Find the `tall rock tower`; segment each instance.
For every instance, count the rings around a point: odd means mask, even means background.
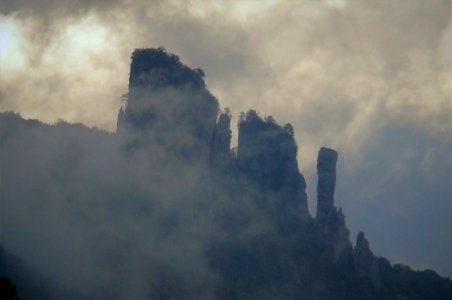
[[[317,209],[316,218],[317,224],[321,230],[323,238],[327,243],[328,252],[336,263],[343,268],[352,269],[352,260],[353,252],[350,240],[350,234],[345,222],[345,218],[341,208],[337,209],[334,203],[334,197],[336,178],[336,166],[338,158],[338,153],[332,149],[322,147],[319,151],[317,165],[318,176],[317,195]]]
[[[130,144],[137,148],[149,145],[160,145],[170,152],[188,159],[201,160],[208,158],[210,143],[216,124],[219,107],[217,99],[207,90],[203,79],[204,73],[199,69],[192,69],[181,63],[178,57],[172,54],[168,54],[162,47],[157,49],[143,49],[135,50],[132,56],[129,81],[129,89],[125,108],[120,110],[118,117],[118,133],[123,133],[132,140]]]
[[[336,165],[338,157],[338,154],[335,150],[323,147],[319,151],[318,155],[317,166],[318,177],[317,194],[317,209],[316,218],[319,220],[325,220],[328,216],[334,209],[335,212],[334,203],[334,197],[336,177]]]
[[[242,114],[239,123],[239,127],[237,157],[237,163],[240,170],[258,184],[259,190],[268,195],[278,195],[280,202],[280,210],[285,211],[285,215],[281,219],[291,215],[295,219],[308,220],[310,217],[308,210],[307,196],[305,192],[306,184],[303,175],[299,172],[297,158],[297,147],[292,126],[288,124],[281,126],[276,123],[272,117],[260,118],[255,110],[250,110],[246,114]],[[276,201],[270,200],[270,205]],[[287,222],[291,218],[287,218]]]
[[[211,143],[210,156],[210,162],[212,166],[223,168],[226,168],[231,165],[232,160],[230,147],[231,143],[232,132],[230,129],[231,116],[232,117],[230,110],[227,107],[219,116],[216,128],[215,128]]]

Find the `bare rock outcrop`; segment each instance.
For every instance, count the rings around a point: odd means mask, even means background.
[[[211,143],[210,156],[210,162],[212,166],[223,168],[231,165],[231,141],[232,133],[230,127],[231,118],[232,116],[230,111],[227,107],[219,116],[217,124],[214,131]]]
[[[178,57],[172,54],[168,54],[162,47],[157,49],[139,49],[134,51],[130,70],[129,87],[125,108],[120,110],[118,117],[118,132],[128,134],[131,140],[130,144],[134,147],[140,147],[151,144],[163,146],[167,149],[171,149],[176,154],[188,159],[201,160],[208,158],[211,139],[215,128],[219,107],[217,99],[207,90],[203,79],[204,73],[199,69],[193,69],[181,63]]]
[[[366,238],[363,232],[359,232],[354,249],[354,256],[355,268],[358,276],[364,279],[370,280],[375,287],[380,287],[381,285],[380,275],[378,263],[378,260],[370,249],[368,240]]]
[[[335,150],[323,147],[319,151],[318,155],[317,166],[318,177],[317,194],[317,212],[316,217],[318,220],[322,220],[326,219],[329,214],[333,211],[334,207],[334,196],[336,180],[336,165],[338,157],[338,154]]]
[[[286,212],[296,215],[296,218],[306,219],[310,218],[308,210],[307,197],[305,192],[306,184],[303,175],[299,172],[297,158],[297,147],[292,126],[288,124],[281,126],[276,123],[272,117],[261,118],[254,110],[250,110],[246,114],[242,114],[239,123],[238,147],[237,152],[237,164],[242,173],[253,179],[258,185],[260,190],[268,194],[277,193],[278,197],[282,197],[281,205]]]

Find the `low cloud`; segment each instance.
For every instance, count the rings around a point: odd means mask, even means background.
[[[116,125],[116,115],[121,104],[120,95],[127,91],[127,76],[130,53],[137,47],[164,46],[193,67],[200,67],[207,73],[206,81],[223,106],[230,106],[234,115],[253,107],[265,115],[273,115],[276,120],[293,124],[300,149],[299,154],[300,167],[311,182],[315,182],[315,156],[319,147],[325,145],[339,149],[343,172],[353,173],[366,171],[368,160],[375,161],[378,174],[388,173],[413,183],[413,176],[396,172],[397,165],[384,165],[369,154],[384,150],[387,142],[402,144],[406,142],[414,143],[407,134],[388,141],[385,134],[401,126],[412,128],[428,146],[430,153],[441,153],[451,145],[452,83],[452,47],[451,2],[446,0],[422,1],[269,1],[266,6],[243,11],[243,2],[172,1],[163,3],[159,1],[1,1],[2,22],[15,20],[23,32],[21,46],[26,63],[24,67],[11,71],[1,70],[0,111],[18,111],[24,116],[54,122],[60,118],[73,122],[79,122],[113,131]],[[436,195],[430,205],[450,212],[451,208],[442,202],[451,194],[435,194],[432,186],[432,195]],[[441,164],[445,156],[425,154],[421,168]],[[430,170],[432,176],[444,183],[447,179],[436,174],[451,174],[452,167],[446,162],[444,171]],[[76,40],[77,33],[66,31],[72,26],[83,36],[83,28],[94,28],[93,32],[87,31],[87,37]],[[364,193],[355,213],[364,213],[362,206],[373,198]],[[437,248],[450,249],[451,240],[438,237]],[[357,221],[351,224],[367,231],[374,230],[365,221]],[[358,183],[344,179],[345,189],[353,191]],[[352,210],[352,194],[340,203]],[[395,253],[399,245],[395,241],[383,254]],[[402,208],[409,204],[401,196],[397,201]],[[435,232],[442,227],[431,222],[431,231]],[[310,193],[311,209],[315,195],[312,187]],[[408,160],[407,164],[414,170],[418,167]],[[358,184],[373,185],[374,179]],[[442,263],[438,260],[431,264],[439,267]],[[411,219],[406,224],[415,224],[417,219]]]

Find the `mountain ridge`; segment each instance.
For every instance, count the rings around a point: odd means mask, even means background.
[[[127,249],[148,249],[132,258],[148,266],[149,270],[137,272],[139,285],[120,274],[113,276],[102,274],[82,297],[126,297],[139,290],[138,297],[156,299],[203,297],[222,299],[272,298],[321,299],[332,298],[449,299],[452,282],[431,271],[418,272],[398,265],[392,266],[388,261],[373,254],[363,233],[359,232],[355,246],[351,243],[343,212],[334,205],[334,197],[338,154],[335,150],[322,147],[318,155],[317,215],[313,217],[309,214],[305,180],[298,168],[296,143],[292,126],[288,124],[281,126],[271,117],[261,118],[254,109],[240,115],[237,152],[231,150],[231,112],[227,109],[220,114],[218,100],[207,90],[201,69],[192,69],[180,62],[178,57],[159,49],[137,49],[133,52],[126,106],[118,112],[117,132],[113,134],[68,124],[44,125],[37,121],[26,121],[12,113],[0,113],[0,138],[4,154],[1,161],[5,168],[0,189],[7,199],[1,208],[19,212],[23,209],[9,199],[22,198],[32,204],[37,194],[44,203],[50,198],[55,209],[64,201],[64,213],[76,224],[80,217],[94,225],[95,231],[103,240],[98,242],[82,230],[78,241],[87,241],[86,262],[104,260],[111,246],[118,252],[101,264],[107,273],[118,268],[131,274],[137,271],[125,265],[130,261]],[[7,233],[3,246],[49,278],[58,279],[57,271],[42,265],[27,256],[12,231]],[[116,217],[134,220],[138,225],[152,224],[149,241],[134,241],[122,227],[125,223],[110,220]],[[18,191],[22,178],[17,163],[6,158],[8,154],[17,156],[16,162],[39,160],[26,179],[40,184],[25,184],[25,192]],[[55,295],[78,292],[84,280],[79,278],[80,284],[63,280]],[[56,222],[76,232],[85,225],[66,224],[55,217]],[[10,268],[2,267],[0,274],[19,278]],[[50,236],[41,246],[43,252],[52,242],[63,247]],[[186,251],[194,263],[188,266],[182,259]],[[138,238],[142,228],[133,228],[131,237]],[[148,244],[163,245],[162,250],[154,252]],[[104,288],[104,282],[115,283],[113,288]],[[92,273],[88,266],[86,274],[82,272],[78,278]],[[174,254],[163,253],[173,248],[177,248]],[[9,256],[2,253],[1,259],[7,261]],[[45,143],[51,144],[50,150],[42,147]],[[90,201],[100,207],[92,210]],[[21,282],[16,282],[20,296]],[[42,253],[45,263],[50,260]],[[66,262],[63,254],[59,262]],[[12,217],[7,223],[15,224]],[[26,149],[17,151],[18,146]]]

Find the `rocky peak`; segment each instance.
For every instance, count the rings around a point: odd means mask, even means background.
[[[277,124],[272,117],[261,118],[253,109],[245,114],[242,114],[238,124],[239,130],[237,156],[238,163],[241,169],[245,172],[256,177],[264,189],[276,190],[282,188],[284,184],[291,180],[291,176],[296,176],[299,180],[293,183],[304,189],[305,185],[302,176],[299,172],[296,158],[297,152],[297,148],[290,124],[282,127]]]
[[[355,251],[361,252],[365,252],[370,251],[369,244],[368,240],[366,238],[363,232],[359,232],[356,242]]]
[[[125,127],[125,112],[123,108],[124,107],[121,107],[118,113],[117,122],[117,127],[116,129],[117,133],[122,133],[122,131]]]
[[[303,175],[299,172],[297,158],[297,146],[294,137],[293,128],[289,123],[284,126],[278,125],[272,117],[261,118],[254,110],[250,110],[246,114],[242,113],[239,120],[238,127],[239,127],[237,157],[237,163],[240,170],[254,180],[259,186],[260,190],[271,193],[281,193],[287,196],[287,203],[291,202],[297,206],[286,209],[298,212],[297,218],[302,218],[309,215],[307,207],[307,199],[305,191],[306,184]]]
[[[194,89],[200,89],[205,88],[205,83],[203,79],[205,73],[200,69],[192,69],[181,62],[178,56],[165,52],[167,51],[163,48],[151,49],[136,49],[131,56],[132,61],[131,64],[129,82],[129,88],[132,88],[142,86],[151,86],[154,88],[164,88],[168,86],[179,88],[189,86]]]
[[[322,220],[326,218],[331,212],[334,208],[334,197],[336,178],[336,165],[338,157],[338,154],[335,150],[323,147],[319,150],[317,164],[318,179],[317,192],[317,212],[316,217],[318,220]]]
[[[231,155],[230,151],[231,139],[232,133],[230,127],[231,118],[232,116],[228,107],[219,116],[218,121],[213,134],[211,145],[210,155],[210,159],[211,165],[221,167],[225,167],[231,164]]]
[[[370,249],[368,240],[366,238],[363,232],[359,232],[354,249],[354,256],[355,268],[358,275],[359,276],[364,279],[370,280],[375,287],[379,287],[381,285],[379,268],[377,259]]]
[[[212,135],[216,126],[218,111],[218,101],[207,89],[203,79],[204,73],[199,69],[192,69],[180,62],[179,58],[175,55],[167,53],[162,47],[157,49],[136,49],[132,55],[129,83],[129,89],[124,110],[120,110],[118,117],[118,132],[125,132],[134,140],[133,145],[139,145],[145,143],[154,145],[158,144],[186,158],[204,160],[209,157],[209,151]]]
[[[350,240],[348,227],[346,227],[345,218],[341,208],[337,209],[334,204],[334,198],[336,175],[336,166],[338,158],[338,154],[335,150],[323,147],[319,151],[317,165],[318,174],[317,197],[317,209],[316,220],[323,237],[328,245],[330,254],[334,261],[342,260],[342,264],[348,264],[353,265],[352,259],[347,259],[352,257],[352,246]]]

